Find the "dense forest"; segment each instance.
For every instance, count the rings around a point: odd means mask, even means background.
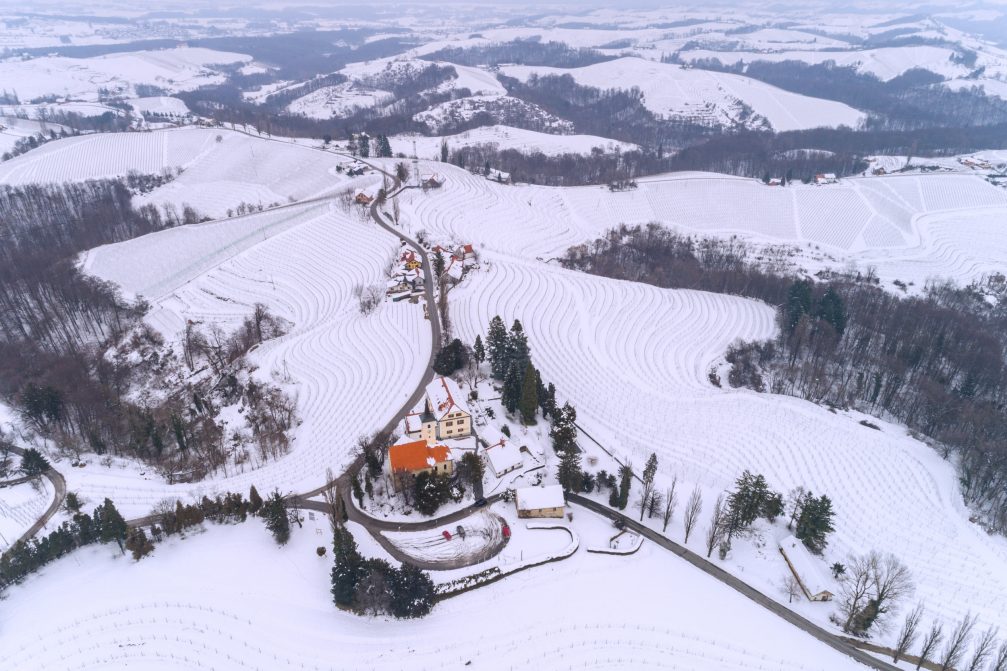
[[[774,342],[741,344],[728,352],[732,385],[798,396],[812,401],[892,417],[930,441],[957,465],[964,498],[990,530],[1007,534],[1007,366],[1007,278],[999,274],[963,289],[949,284],[931,284],[918,296],[898,296],[880,289],[871,274],[833,274],[825,282],[798,277],[782,253],[757,252],[738,239],[718,240],[681,235],[654,224],[642,227],[619,227],[590,244],[571,248],[563,260],[564,266],[608,277],[643,282],[662,287],[698,289],[756,298],[778,307],[780,334]]]
[[[465,66],[495,66],[503,63],[510,64],[567,68],[582,67],[614,59],[617,57],[603,54],[595,50],[586,48],[573,48],[564,43],[552,41],[542,42],[540,37],[536,36],[525,39],[519,39],[504,43],[497,43],[467,47],[454,47],[444,48],[422,57],[434,61],[446,61]]]
[[[872,129],[901,130],[939,126],[981,126],[1007,123],[1007,102],[993,96],[987,96],[979,88],[964,88],[956,91],[940,85],[944,78],[926,69],[913,68],[886,82],[873,74],[859,72],[856,67],[838,67],[834,61],[812,64],[796,61],[739,63],[727,67],[715,58],[695,61],[692,65],[704,69],[741,74],[795,93],[838,101],[871,113],[865,128]]]
[[[191,208],[133,208],[132,197],[172,178],[165,175],[131,175],[123,179],[45,186],[3,187],[0,199],[0,395],[20,411],[28,424],[71,457],[87,451],[140,457],[170,472],[194,479],[237,462],[259,462],[283,453],[287,446],[286,432],[295,420],[292,400],[273,387],[255,382],[242,368],[242,357],[253,345],[280,334],[286,326],[258,305],[236,334],[224,334],[216,325],[205,334],[196,323],[187,327],[182,353],[177,353],[156,333],[139,322],[146,305],[125,301],[114,285],[82,274],[74,259],[82,250],[201,220]],[[215,418],[221,406],[242,403],[251,436],[239,448]],[[133,393],[136,387],[149,390],[164,389],[168,394],[139,401]]]

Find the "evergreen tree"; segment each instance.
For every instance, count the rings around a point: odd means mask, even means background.
[[[438,251],[434,253],[432,263],[434,274],[438,277],[444,274],[445,266],[445,260],[442,253]]]
[[[285,501],[278,491],[274,491],[263,504],[262,513],[267,528],[272,534],[278,545],[283,545],[290,539],[290,525]]]
[[[98,531],[98,538],[103,543],[115,541],[119,546],[124,552],[123,543],[127,536],[128,526],[125,520],[109,498],[105,498],[103,503],[96,508],[93,515],[95,526]]]
[[[793,331],[796,327],[801,317],[811,311],[812,296],[811,291],[811,282],[804,280],[798,280],[793,283],[788,291],[788,295],[786,307],[786,325],[789,331]]]
[[[834,530],[833,523],[834,514],[831,501],[826,495],[816,498],[810,495],[803,507],[796,523],[795,536],[802,541],[809,550],[817,554],[821,554],[827,545],[827,536]]]
[[[634,473],[631,464],[627,464],[620,466],[619,472],[620,478],[618,500],[618,506],[620,510],[624,510],[628,504],[629,498]]]
[[[581,455],[578,449],[575,448],[564,451],[561,455],[557,475],[559,482],[567,492],[577,492],[581,491],[584,481],[584,474],[581,468]]]
[[[655,492],[655,481],[658,465],[658,460],[656,454],[652,452],[645,464],[642,476],[643,489],[639,506],[641,511],[640,520],[642,521],[644,514],[652,503]]]
[[[503,380],[509,369],[508,346],[508,337],[506,329],[502,320],[499,316],[494,316],[490,322],[487,339],[487,346],[491,370],[491,374],[494,379]]]
[[[331,574],[331,591],[335,604],[342,608],[352,608],[355,604],[356,588],[361,576],[363,560],[358,551],[356,543],[348,529],[341,523],[336,525],[333,538],[334,564]]]
[[[545,393],[541,394],[539,399],[543,414],[543,417],[555,417],[557,412],[556,399],[556,390],[554,384],[550,382],[545,389]]]
[[[38,476],[49,470],[50,464],[40,451],[34,448],[29,448],[24,451],[21,460],[21,470],[26,476],[33,477]]]
[[[576,410],[567,402],[563,407],[553,413],[552,427],[550,433],[553,443],[554,450],[558,453],[562,453],[570,451],[576,451],[577,428],[575,424],[576,418]]]
[[[512,414],[516,412],[522,396],[523,384],[522,375],[515,362],[511,364],[504,379],[504,383],[501,401],[508,412]]]
[[[532,425],[536,424],[536,413],[538,406],[538,397],[537,388],[540,383],[538,373],[529,359],[523,377],[521,393],[518,406],[521,416],[521,420],[524,425]]]
[[[838,335],[842,335],[845,328],[846,322],[845,310],[842,299],[834,289],[830,286],[820,300],[816,312],[816,317],[830,324],[834,329]]]
[[[448,477],[423,471],[417,474],[414,480],[414,505],[419,512],[426,516],[433,516],[438,509],[450,496],[450,482]]]
[[[473,355],[477,364],[481,365],[485,360],[486,354],[484,346],[480,335],[477,334],[473,348]]]
[[[367,158],[370,156],[370,137],[364,133],[360,133],[358,140],[358,149],[360,157]]]
[[[447,376],[452,374],[465,366],[466,360],[466,353],[464,345],[459,339],[455,338],[450,343],[439,350],[435,358],[433,368],[439,375]]]
[[[474,489],[482,482],[485,474],[485,467],[481,456],[473,452],[469,451],[464,454],[459,462],[458,469],[458,476],[459,480],[467,484]]]
[[[386,135],[380,134],[377,139],[378,145],[378,157],[392,157],[392,151],[389,140]]]
[[[132,553],[134,560],[138,561],[153,551],[154,547],[147,537],[146,534],[142,528],[136,528],[130,532],[126,540],[125,548]]]
[[[249,493],[249,503],[248,510],[254,515],[258,513],[262,506],[263,501],[254,485],[251,485]]]
[[[352,493],[358,504],[358,508],[363,508],[363,502],[364,494],[360,484],[359,477],[358,475],[354,475],[351,479],[351,485]]]
[[[515,365],[522,375],[526,367],[530,360],[530,349],[527,341],[527,337],[519,320],[515,319],[507,338],[507,355],[509,360],[509,364]]]
[[[448,162],[449,154],[449,149],[447,141],[442,139],[440,150],[440,158],[441,162]]]
[[[435,586],[429,575],[418,568],[404,562],[401,568],[392,572],[391,589],[392,594],[390,608],[392,615],[398,618],[417,618],[422,617],[429,613],[435,603],[436,591]]]

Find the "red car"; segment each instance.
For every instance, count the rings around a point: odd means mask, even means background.
[[[448,541],[452,540],[452,536],[450,532],[447,530],[442,531],[442,536]]]
[[[504,524],[502,529],[503,537],[508,540],[511,536],[511,531],[509,525],[505,524]]]

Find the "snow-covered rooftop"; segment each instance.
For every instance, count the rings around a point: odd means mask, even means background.
[[[833,592],[832,586],[823,573],[820,566],[821,562],[813,557],[801,540],[791,535],[779,542],[779,546],[790,563],[804,587],[813,596],[825,592]]]
[[[499,443],[490,447],[485,450],[485,454],[495,474],[499,475],[522,465],[522,459],[519,446],[504,440]]]
[[[471,412],[458,385],[451,378],[443,377],[437,377],[426,387],[426,395],[430,405],[431,411],[439,420],[449,413],[459,411],[471,415]]]
[[[561,485],[549,485],[540,487],[529,487],[516,490],[516,500],[518,510],[526,511],[553,508],[560,508],[565,506],[565,498]]]

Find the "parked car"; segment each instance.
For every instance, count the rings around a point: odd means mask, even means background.
[[[488,503],[486,499],[481,497],[481,498],[477,499],[474,504],[475,507],[485,507]]]
[[[443,538],[448,541],[452,540],[452,536],[449,530],[444,530],[442,533]]]

